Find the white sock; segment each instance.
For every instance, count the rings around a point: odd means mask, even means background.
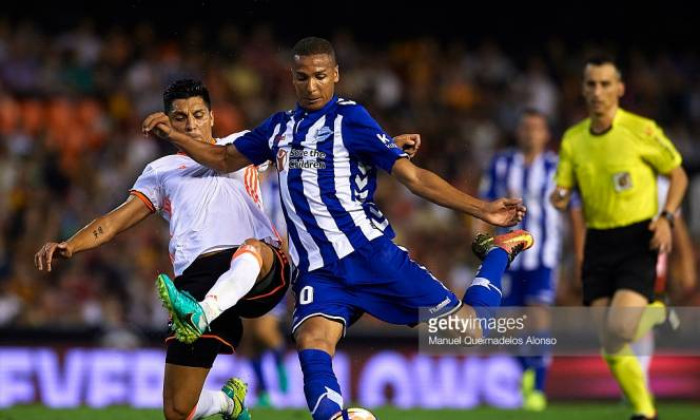
[[[199,419],[221,413],[222,414],[231,414],[233,407],[233,402],[226,394],[221,391],[213,391],[203,390],[200,395],[198,402],[193,414],[187,419],[190,420]]]
[[[221,313],[233,306],[252,289],[260,272],[262,264],[262,258],[255,248],[248,245],[239,248],[234,255],[231,262],[231,268],[220,276],[212,288],[210,289],[205,298],[200,304],[203,309],[206,320],[199,320],[209,324],[215,320]]]

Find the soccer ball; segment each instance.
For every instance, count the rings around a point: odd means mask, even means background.
[[[377,420],[375,416],[367,410],[362,408],[350,408],[346,410],[348,414],[349,419],[354,420]],[[343,420],[342,412],[334,416],[331,420]]]

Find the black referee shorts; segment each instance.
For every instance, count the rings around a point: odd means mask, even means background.
[[[586,235],[582,276],[584,305],[590,305],[594,300],[605,297],[611,298],[617,290],[624,289],[633,290],[644,296],[651,302],[654,297],[654,287],[658,252],[649,248],[653,233],[647,229],[651,220],[647,220],[624,227],[611,229],[588,229]]]
[[[166,363],[186,366],[210,368],[219,353],[233,354],[240,342],[243,331],[241,317],[252,318],[262,316],[276,306],[283,298],[290,284],[291,267],[283,253],[274,247],[270,247],[273,251],[275,258],[272,268],[266,277],[256,284],[251,291],[232,308],[225,311],[211,323],[209,331],[192,344],[187,344],[177,341],[172,333],[166,339],[167,347]],[[174,283],[177,288],[188,292],[199,301],[203,300],[206,294],[215,283],[220,275],[229,269],[232,258],[238,247],[207,256],[198,258],[179,276],[174,279]]]

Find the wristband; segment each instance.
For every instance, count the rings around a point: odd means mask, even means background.
[[[663,210],[660,215],[660,217],[662,217],[666,219],[669,223],[670,227],[672,228],[674,227],[675,217],[673,213],[667,210]]]

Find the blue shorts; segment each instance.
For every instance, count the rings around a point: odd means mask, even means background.
[[[533,270],[524,270],[508,271],[504,274],[502,282],[502,289],[503,295],[502,306],[520,306],[537,304],[546,305],[554,304],[555,294],[554,272],[551,268],[543,267]]]
[[[430,317],[438,317],[447,315],[456,311],[461,307],[462,302],[424,267],[411,260],[406,250],[399,247],[386,237],[380,237],[342,259],[319,269],[305,273],[301,272],[291,286],[295,296],[295,306],[292,324],[292,334],[306,320],[316,316],[320,316],[343,323],[346,328],[361,317],[365,312],[379,319],[392,324],[414,326]]]

